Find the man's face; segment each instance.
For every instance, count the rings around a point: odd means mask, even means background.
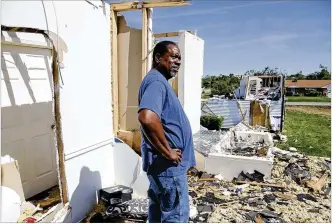
[[[167,76],[168,79],[175,77],[177,74],[181,64],[181,55],[178,47],[174,45],[169,45],[168,48],[168,52],[167,52],[159,58],[160,61],[159,66],[160,64],[160,68],[162,68]]]

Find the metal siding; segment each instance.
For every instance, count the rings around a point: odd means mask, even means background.
[[[281,116],[281,110],[282,102],[280,101],[271,101],[270,108],[270,116]]]
[[[224,122],[223,120],[222,128],[230,128],[236,125],[241,121],[242,117],[240,112],[238,108],[236,100],[211,100],[207,102],[207,106],[211,109],[209,110],[209,109],[204,106],[203,109],[207,112],[211,112],[209,111],[211,110],[215,115],[224,117]],[[243,112],[243,114],[246,110],[245,121],[247,123],[249,123],[250,101],[239,101],[240,104]],[[202,116],[203,115],[207,114],[204,112],[202,112]]]
[[[236,100],[221,100],[218,99],[214,100],[208,100],[204,106],[202,107],[202,111],[201,116],[208,114],[212,111],[215,115],[224,117],[224,122],[223,120],[222,128],[225,129],[230,128],[236,125],[241,121],[242,117],[238,108]],[[246,112],[245,119],[245,123],[249,125],[250,115],[250,102],[252,101],[246,100],[240,100],[239,102],[241,106],[243,113]],[[281,116],[281,105],[282,105],[281,101],[271,101],[270,110],[270,116]]]

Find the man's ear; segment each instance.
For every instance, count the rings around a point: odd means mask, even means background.
[[[160,55],[158,52],[155,56],[155,61],[158,65],[160,62]]]

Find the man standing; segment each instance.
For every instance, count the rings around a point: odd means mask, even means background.
[[[155,47],[153,53],[153,67],[144,78],[141,84],[138,97],[139,101],[138,118],[141,125],[142,141],[141,148],[141,152],[143,163],[143,169],[147,174],[150,184],[148,191],[149,203],[149,209],[148,216],[149,222],[188,222],[189,216],[189,200],[188,193],[187,170],[195,165],[195,161],[193,143],[192,132],[189,121],[175,93],[167,81],[176,76],[181,64],[181,55],[178,47],[174,42],[168,41],[161,41]]]

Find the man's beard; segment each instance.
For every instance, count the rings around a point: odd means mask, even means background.
[[[177,77],[178,73],[179,72],[170,72],[170,79],[173,79]]]

